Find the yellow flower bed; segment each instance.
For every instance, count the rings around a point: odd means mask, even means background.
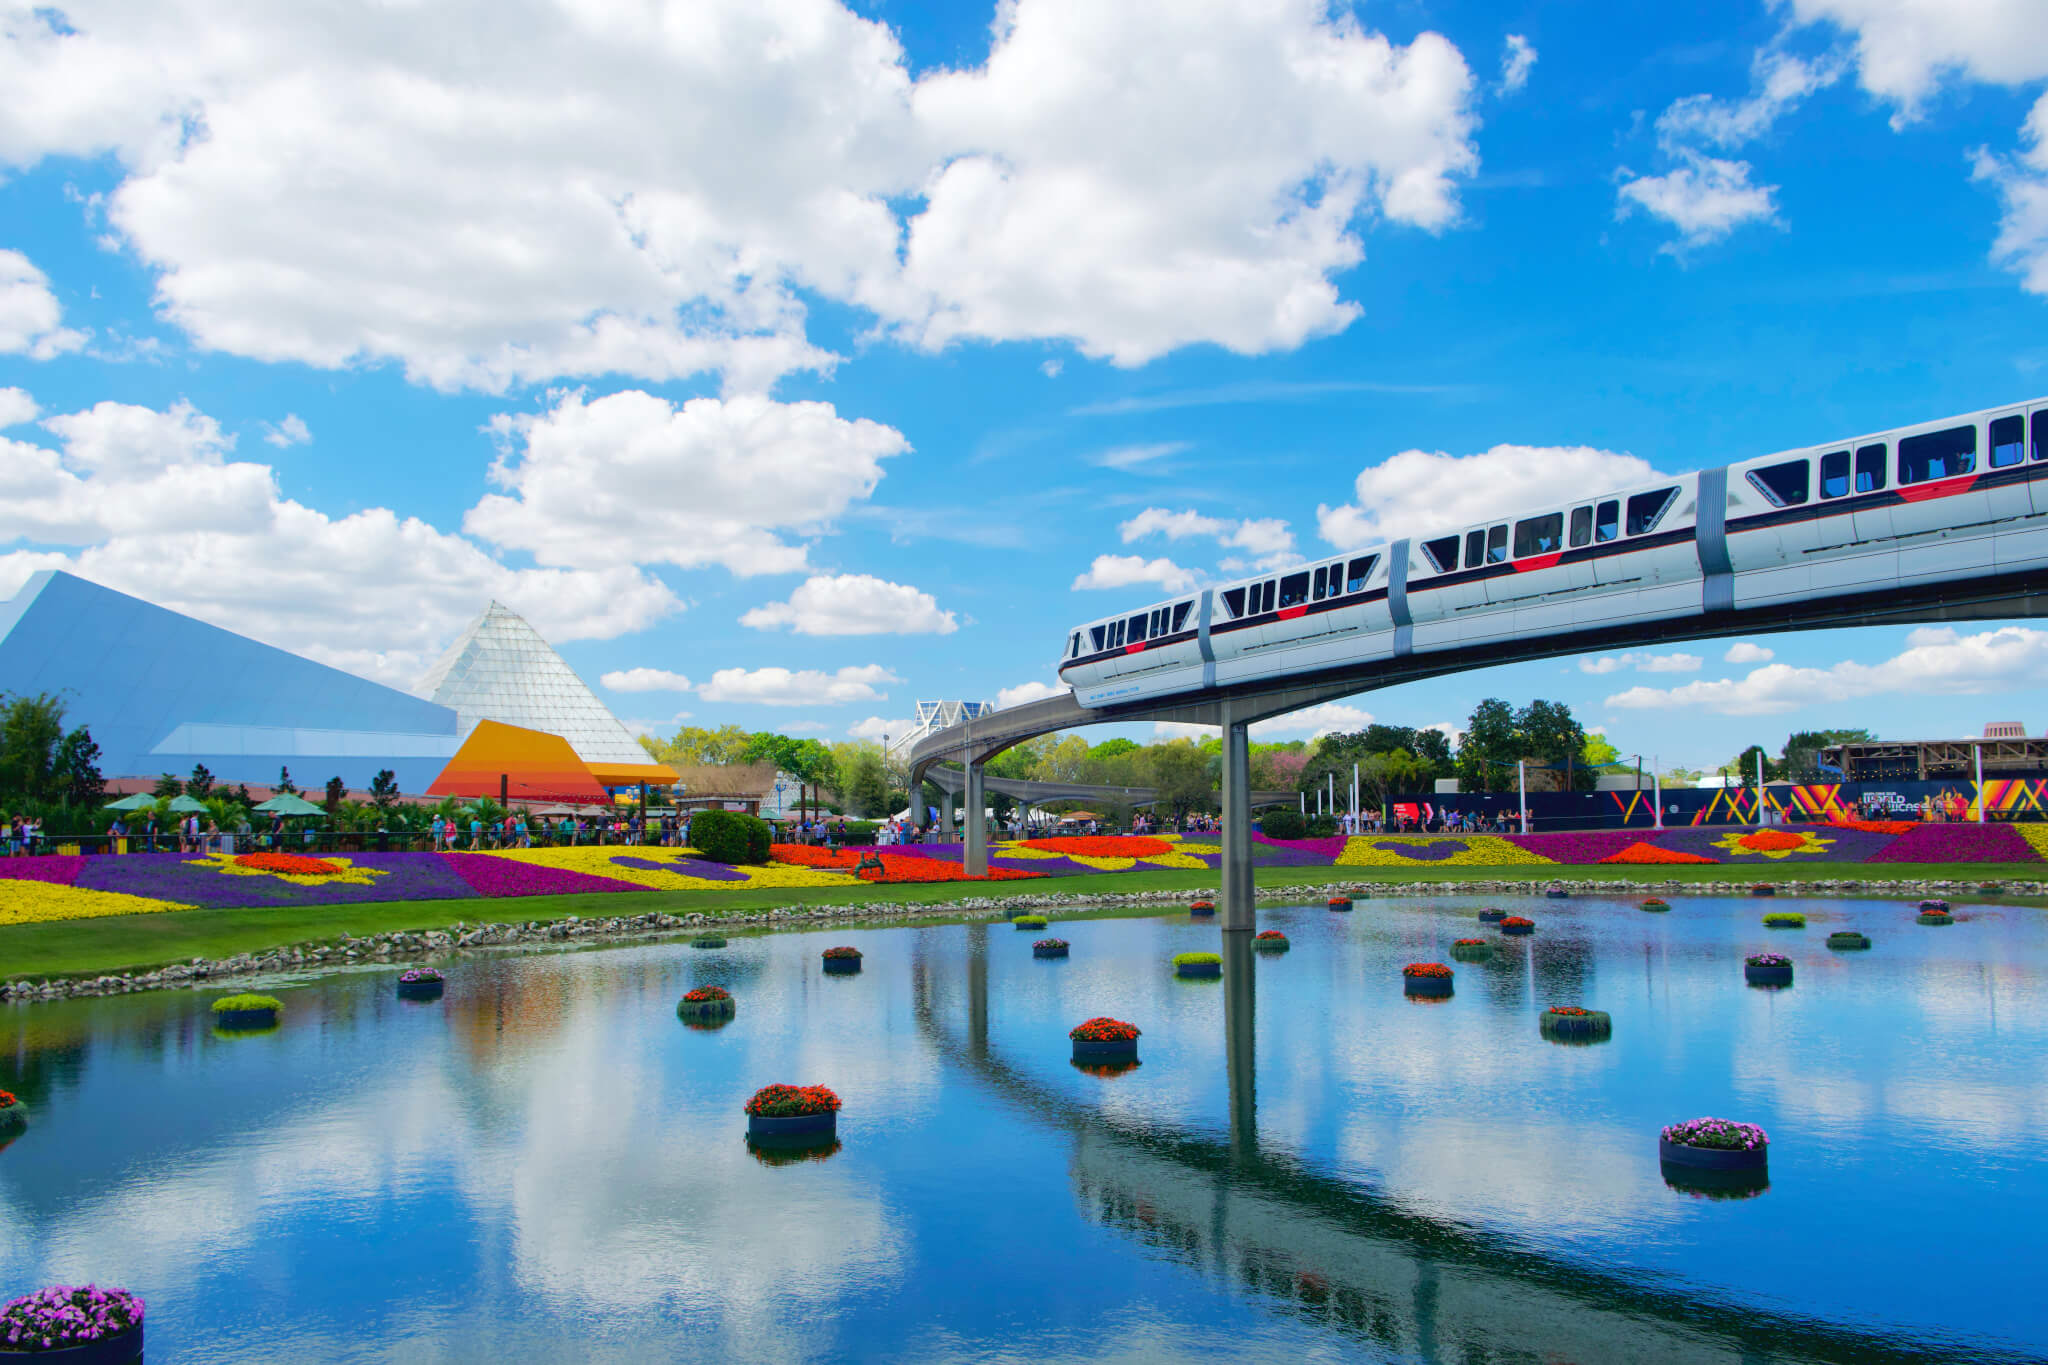
[[[1335,866],[1403,867],[1407,868],[1449,866],[1453,867],[1552,865],[1555,861],[1522,848],[1498,836],[1476,835],[1392,835],[1388,836],[1355,836],[1348,839],[1344,851],[1335,859]],[[1460,846],[1447,856],[1420,856],[1421,850],[1451,846]],[[1381,845],[1418,850],[1414,856]]]
[[[731,867],[744,879],[706,878],[688,875],[687,850],[661,847],[602,846],[494,851],[484,855],[628,882],[648,889],[663,890],[688,889],[702,890],[834,886],[847,885],[857,880],[849,873],[776,864]],[[623,865],[619,858],[674,865],[678,870],[661,870]]]
[[[1000,840],[991,845],[991,854],[1022,861],[1065,860],[1099,871],[1110,872],[1128,871],[1140,865],[1164,869],[1208,870],[1208,865],[1195,855],[1176,851],[1146,856],[1092,856],[1035,847],[1028,841]],[[1144,835],[1174,844],[1182,843],[1182,835]]]
[[[191,909],[191,905],[112,892],[90,890],[39,881],[8,879],[0,882],[0,926],[53,922],[68,920],[158,913]]]
[[[2048,824],[2036,822],[2015,822],[2010,827],[2019,833],[2043,860],[2048,862]]]
[[[388,873],[382,870],[355,866],[349,858],[321,854],[320,860],[341,868],[337,873],[287,873],[239,864],[235,854],[214,852],[186,865],[192,868],[202,868],[227,875],[275,878],[293,885],[316,886],[333,884],[370,885]]]

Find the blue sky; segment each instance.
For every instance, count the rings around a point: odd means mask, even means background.
[[[0,591],[55,565],[402,686],[494,595],[528,616],[632,723],[726,723],[835,737],[900,729],[918,697],[1032,696],[1069,625],[1268,556],[1305,553],[1649,466],[1671,472],[2048,392],[2048,33],[2032,0],[1791,0],[1779,4],[1511,6],[1192,0],[1165,16],[1080,0],[1018,0],[1004,7],[721,0],[627,8],[534,4],[252,13],[219,0],[95,1],[0,16],[0,479]],[[1839,631],[1526,665],[1372,694],[1271,727],[1275,737],[1363,723],[1455,724],[1484,696],[1563,698],[1623,749],[1701,767],[1797,728],[1856,724],[1902,738],[2021,718],[2038,733],[2048,636],[2020,622],[1951,632]]]

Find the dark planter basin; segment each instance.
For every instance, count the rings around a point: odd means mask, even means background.
[[[1353,900],[1348,897],[1331,898],[1327,903],[1328,909],[1339,911],[1345,911],[1353,908]]]
[[[862,958],[827,958],[822,960],[825,974],[856,974],[862,970]]]
[[[441,998],[445,989],[445,980],[408,982],[400,981],[396,984],[397,996],[402,999],[417,1001],[429,1001]]]
[[[1693,1170],[1716,1171],[1761,1171],[1767,1167],[1768,1144],[1758,1148],[1725,1150],[1670,1143],[1659,1135],[1660,1164]]]
[[[1584,1015],[1554,1015],[1547,1010],[1539,1016],[1540,1031],[1544,1036],[1562,1039],[1587,1040],[1610,1037],[1612,1030],[1611,1015],[1602,1011],[1590,1011]]]
[[[1215,979],[1221,977],[1221,963],[1199,963],[1177,966],[1176,975],[1185,979]]]
[[[1069,956],[1070,947],[1033,947],[1034,958],[1065,958]]]
[[[721,1000],[692,1002],[686,1000],[678,1002],[677,1015],[685,1019],[731,1019],[736,1013],[736,1000]]]
[[[1777,894],[1775,887],[1767,885],[1755,885],[1750,890],[1750,896],[1755,897],[1773,897]]]
[[[1793,984],[1794,970],[1792,966],[1752,966],[1745,963],[1744,970],[1745,980],[1751,985],[1772,986],[1789,986]]]
[[[806,1141],[830,1139],[836,1135],[837,1110],[782,1118],[749,1116],[748,1137],[756,1141],[796,1140]]]
[[[1660,1162],[1660,1173],[1667,1187],[1693,1197],[1717,1201],[1755,1198],[1770,1188],[1767,1169],[1751,1170],[1718,1171]]]
[[[71,1347],[28,1353],[0,1352],[0,1360],[15,1359],[24,1362],[60,1362],[64,1365],[125,1365],[143,1358],[145,1321],[112,1337]]]
[[[1954,922],[1953,916],[1946,913],[1923,913],[1916,916],[1916,923],[1923,925],[1948,925]]]
[[[1479,912],[1477,917],[1480,922],[1491,923],[1496,923],[1506,918],[1506,912],[1502,910],[1489,908]]]
[[[0,1135],[9,1135],[16,1134],[27,1126],[27,1114],[25,1106],[18,1102],[0,1111]]]
[[[1072,1040],[1072,1060],[1076,1062],[1095,1063],[1111,1063],[1137,1060],[1138,1039],[1099,1041]]]
[[[1028,931],[1037,932],[1042,931],[1050,927],[1048,922],[1028,924],[1019,919],[1012,921],[1013,927],[1021,931]]]
[[[1502,922],[1499,927],[1502,934],[1513,936],[1521,936],[1533,933],[1534,925],[1509,925]]]
[[[1404,993],[1411,996],[1430,998],[1439,998],[1451,996],[1454,990],[1454,978],[1444,977],[1403,977]]]
[[[213,1014],[213,1022],[217,1028],[229,1030],[260,1030],[276,1026],[279,1021],[278,1011],[271,1009],[253,1009],[218,1012]]]
[[[1569,898],[1569,892],[1563,888],[1559,887],[1546,888],[1545,894],[1547,898]]]
[[[1644,911],[1657,913],[1670,911],[1671,907],[1669,903],[1661,900],[1651,900],[1640,903],[1639,908]]]
[[[1843,950],[1868,950],[1871,946],[1871,941],[1866,935],[1851,931],[1839,931],[1828,935],[1827,945],[1830,949]]]
[[[1252,945],[1255,951],[1264,952],[1287,952],[1291,947],[1291,943],[1286,940],[1261,940],[1255,938]]]
[[[1492,944],[1467,946],[1453,945],[1449,951],[1454,960],[1467,961],[1481,961],[1491,958],[1493,951]]]
[[[1216,913],[1214,906],[1208,907],[1191,907],[1189,914],[1195,918],[1213,918]]]
[[[706,936],[690,940],[691,948],[707,950],[720,949],[727,946],[727,940],[721,937],[711,936]]]

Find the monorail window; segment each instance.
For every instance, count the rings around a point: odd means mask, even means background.
[[[1675,486],[1666,489],[1635,495],[1627,499],[1627,534],[1631,536],[1645,534],[1653,530],[1676,498],[1679,491]]]
[[[1848,495],[1850,487],[1850,452],[1845,450],[1824,455],[1820,461],[1820,495],[1823,500],[1838,498]]]
[[[2032,458],[2036,461],[2048,461],[2048,409],[2034,413],[2032,420]]]
[[[1485,531],[1472,531],[1466,535],[1463,564],[1468,569],[1480,567],[1484,564],[1485,538]]]
[[[1177,633],[1182,631],[1193,606],[1193,602],[1184,602],[1173,607],[1172,632]]]
[[[1975,468],[1976,429],[1973,424],[1905,438],[1898,443],[1899,480],[1902,485],[1970,474]]]
[[[1275,582],[1269,579],[1262,586],[1259,609],[1261,613],[1269,613],[1275,609]]]
[[[1111,624],[1108,648],[1113,649],[1123,648],[1125,641],[1125,621],[1119,620]]]
[[[1503,563],[1507,561],[1507,526],[1504,524],[1490,529],[1487,535],[1487,549],[1486,558],[1488,564]]]
[[[1442,573],[1453,571],[1458,567],[1457,560],[1459,544],[1459,537],[1454,535],[1425,542],[1423,547],[1425,554],[1437,572]]]
[[[1147,637],[1147,616],[1142,613],[1129,618],[1126,644],[1142,643]]]
[[[1303,604],[1309,600],[1310,574],[1305,572],[1282,577],[1279,581],[1279,595],[1278,604],[1281,609]]]
[[[1245,604],[1246,588],[1239,587],[1225,590],[1222,596],[1225,606],[1233,619],[1241,619],[1246,615]]]
[[[1311,596],[1313,600],[1320,601],[1326,596],[1328,585],[1328,569],[1320,566],[1314,572],[1314,577]]]
[[[1858,448],[1856,452],[1855,490],[1858,494],[1883,490],[1887,483],[1887,447],[1882,442]]]
[[[1804,504],[1809,496],[1809,466],[1805,458],[1749,471],[1747,478],[1776,508]]]
[[[1351,559],[1348,569],[1346,591],[1351,594],[1363,591],[1377,561],[1377,555]]]
[[[1589,506],[1574,509],[1571,515],[1569,544],[1574,548],[1581,547],[1591,542],[1592,533],[1593,509]]]
[[[1106,641],[1108,633],[1108,628],[1104,626],[1094,626],[1089,629],[1092,650],[1099,653],[1106,648]]]
[[[1070,647],[1068,653],[1068,657],[1077,657],[1080,651],[1081,632],[1074,632],[1070,639]]]
[[[1550,553],[1562,549],[1564,514],[1559,512],[1520,521],[1515,524],[1515,557],[1519,558]]]
[[[1993,420],[1989,427],[1990,467],[1996,469],[2020,465],[2024,459],[2024,419],[2015,415]]]
[[[1618,539],[1620,519],[1618,499],[1599,503],[1596,510],[1596,542],[1607,542]]]

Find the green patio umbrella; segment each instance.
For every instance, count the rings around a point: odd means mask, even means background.
[[[181,794],[170,801],[168,808],[172,813],[196,813],[203,814],[208,813],[208,808],[204,804],[188,795]]]
[[[288,817],[301,816],[321,816],[327,813],[322,807],[309,802],[292,793],[281,793],[253,807],[256,812],[281,814]]]
[[[136,811],[153,808],[156,800],[153,796],[143,793],[137,793],[108,804],[105,809],[119,811]]]

